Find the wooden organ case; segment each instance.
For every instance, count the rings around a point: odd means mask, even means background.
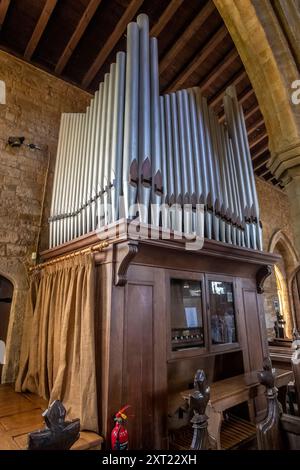
[[[128,237],[128,223],[124,220],[117,223],[117,235],[114,226],[107,231],[109,246],[101,253],[95,255],[97,277],[96,286],[97,295],[96,334],[100,429],[108,444],[115,412],[127,403],[132,406],[128,423],[131,449],[167,449],[169,432],[174,423],[173,415],[177,410],[173,406],[182,391],[189,388],[197,369],[204,369],[210,383],[260,369],[267,352],[267,346],[262,294],[264,280],[270,272],[270,266],[279,261],[276,255],[228,245],[208,239],[200,251],[186,251],[185,240],[134,240]],[[99,240],[97,234],[90,234],[43,253],[43,258],[47,259],[95,244]],[[246,406],[249,420],[254,420],[265,412],[265,396],[257,394],[250,398],[244,393],[242,400]],[[228,405],[236,402],[234,397]]]

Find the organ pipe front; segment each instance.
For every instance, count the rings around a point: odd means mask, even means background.
[[[127,27],[127,52],[119,52],[85,113],[62,113],[59,135],[50,218],[50,248],[56,246],[117,221],[121,218],[134,219],[170,230],[191,234],[201,235],[203,231],[195,214],[199,204],[204,210],[204,234],[206,238],[255,249],[262,250],[262,237],[254,175],[243,114],[233,87],[227,88],[224,98],[225,124],[220,122],[197,87],[159,96],[159,72],[157,39],[149,37],[149,24],[147,15],[142,14]]]

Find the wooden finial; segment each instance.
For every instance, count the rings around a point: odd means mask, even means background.
[[[203,450],[208,449],[209,445],[209,440],[207,428],[208,424],[208,417],[205,413],[206,408],[210,397],[210,388],[207,381],[205,373],[203,370],[197,370],[194,380],[194,386],[195,390],[190,399],[190,406],[191,410],[194,414],[191,420],[194,429],[192,442],[191,449],[196,450]]]

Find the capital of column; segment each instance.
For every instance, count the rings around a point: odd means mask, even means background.
[[[299,179],[300,175],[300,141],[296,143],[291,145],[282,151],[273,153],[270,160],[267,165],[271,172],[276,178],[282,182],[284,186],[288,185],[292,179]]]

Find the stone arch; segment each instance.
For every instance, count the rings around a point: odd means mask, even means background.
[[[29,285],[27,271],[24,264],[19,259],[11,259],[3,257],[4,258],[0,258],[0,275],[8,279],[12,283],[14,288],[9,321],[6,344],[6,362],[3,367],[2,376],[2,383],[9,383],[14,382],[17,373],[19,361],[21,343],[23,327],[23,322],[25,310],[27,293]]]
[[[272,236],[269,243],[268,251],[273,253],[277,245],[281,246],[286,255],[286,259],[289,277],[300,265],[300,262],[298,254],[291,240],[283,230],[277,230]]]
[[[279,272],[275,273],[277,281],[280,276],[280,280],[282,297],[286,304],[286,311],[289,313],[286,319],[290,338],[293,330],[297,323],[297,314],[295,304],[293,300],[293,288],[292,284],[295,273],[300,268],[300,260],[292,242],[286,233],[282,230],[278,230],[272,236],[269,244],[268,251],[273,252],[277,251],[282,257],[284,265],[282,270],[282,266],[278,265],[277,268]]]

